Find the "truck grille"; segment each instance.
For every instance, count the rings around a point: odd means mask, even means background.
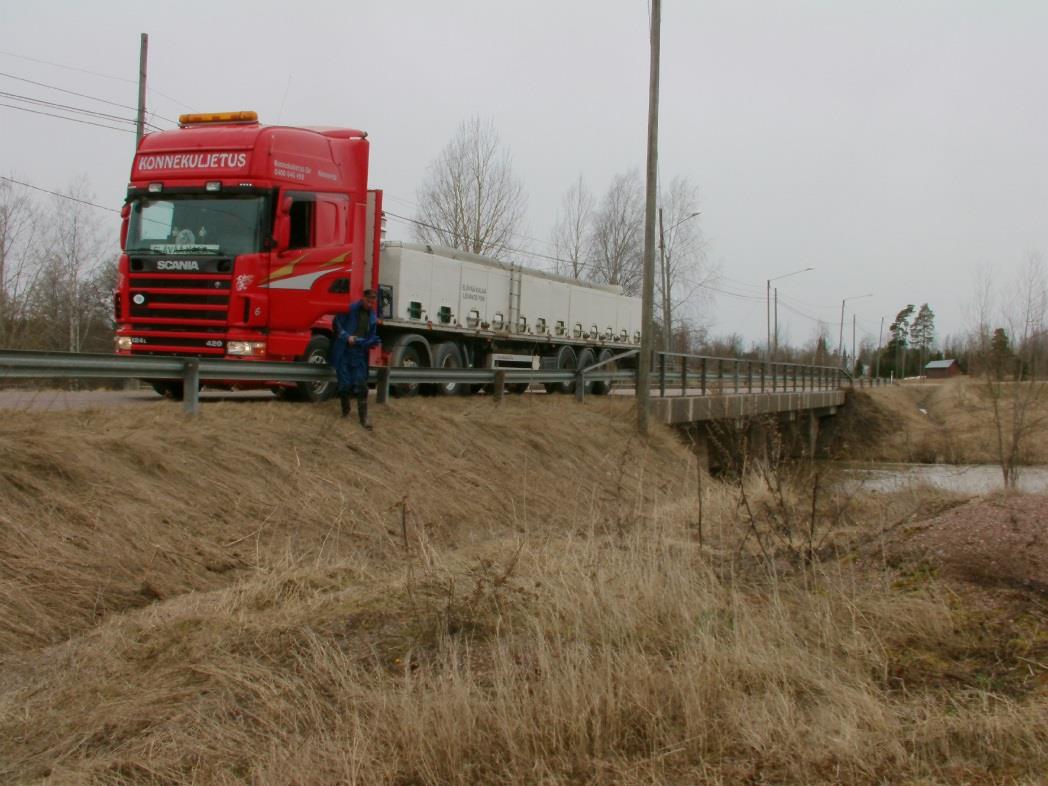
[[[137,354],[224,354],[233,265],[231,259],[208,257],[207,258],[168,260],[149,258],[131,258],[129,266],[128,304],[134,344],[132,351]]]

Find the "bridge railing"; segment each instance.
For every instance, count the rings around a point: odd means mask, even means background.
[[[100,354],[0,350],[0,381],[22,379],[141,379],[183,382],[185,411],[198,412],[200,386],[204,383],[290,383],[305,382],[322,383],[334,381],[334,372],[326,365],[245,360],[225,360],[180,356],[124,356]],[[654,354],[652,384],[662,396],[751,394],[832,389],[852,382],[846,373],[835,367],[659,352]],[[572,370],[512,368],[484,369],[437,369],[418,367],[372,367],[370,381],[376,386],[378,402],[387,400],[391,386],[457,384],[485,386],[500,399],[507,385],[519,388],[539,383],[564,392],[573,392],[580,399],[599,388],[603,391],[635,389],[636,377],[635,364],[638,351],[633,349],[582,369]]]
[[[657,352],[653,365],[653,387],[657,387],[660,395],[721,395],[763,393],[794,392],[834,389],[851,384],[849,375],[837,366],[802,364],[664,352]]]

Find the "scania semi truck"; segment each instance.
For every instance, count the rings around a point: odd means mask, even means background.
[[[640,344],[640,299],[624,296],[619,287],[584,282],[453,249],[383,240],[382,191],[368,188],[369,141],[365,132],[353,129],[264,126],[253,112],[181,115],[178,128],[144,135],[134,157],[121,228],[122,252],[115,298],[116,352],[131,355],[183,355],[243,360],[326,362],[332,338],[332,319],[370,287],[379,293],[381,347],[372,350],[372,365],[472,368],[510,367],[576,369],[609,359]],[[331,395],[332,384],[305,384],[280,390],[315,401]],[[455,394],[467,391],[462,382],[437,386],[434,393]],[[176,383],[157,381],[157,392],[182,395]],[[394,393],[411,394],[418,388],[401,385]],[[606,392],[607,386],[597,383],[592,392]]]

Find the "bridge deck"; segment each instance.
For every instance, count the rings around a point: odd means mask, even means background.
[[[652,397],[652,412],[658,420],[670,424],[744,418],[781,413],[809,410],[833,410],[844,403],[845,393],[839,389],[826,390],[730,394],[718,395],[668,395],[664,397]]]

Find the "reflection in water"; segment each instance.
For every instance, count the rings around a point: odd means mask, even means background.
[[[846,490],[898,491],[917,485],[926,485],[943,490],[978,495],[1003,489],[1002,473],[999,466],[990,464],[972,465],[877,463],[879,464],[836,464],[845,477],[844,486]],[[1048,493],[1048,467],[1042,466],[1021,467],[1018,480],[1018,490],[1031,493]]]

